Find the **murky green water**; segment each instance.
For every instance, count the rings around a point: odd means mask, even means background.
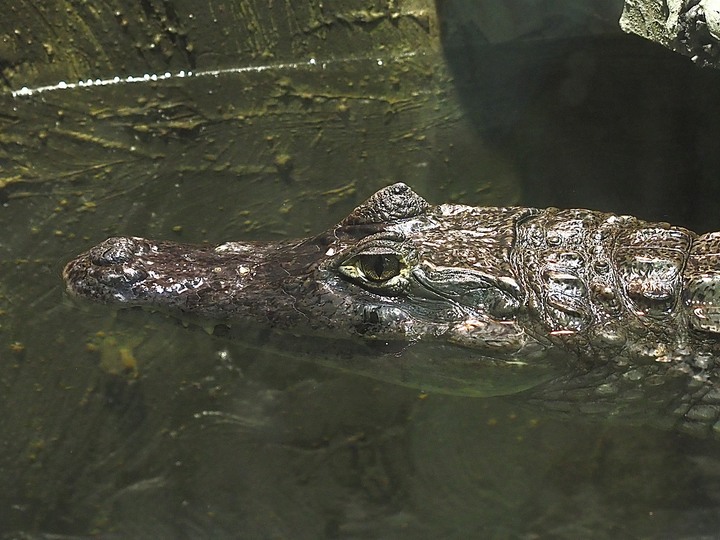
[[[0,531],[9,538],[50,535],[183,538],[694,538],[720,531],[720,465],[717,442],[618,420],[556,415],[528,405],[522,397],[479,399],[429,395],[327,369],[254,338],[227,341],[158,315],[77,305],[64,296],[59,271],[69,258],[111,234],[136,235],[196,242],[303,235],[332,225],[377,188],[395,181],[405,181],[433,202],[581,206],[670,220],[702,230],[720,230],[714,195],[718,193],[717,126],[720,74],[696,71],[685,60],[631,38],[473,49],[470,43],[449,43],[449,68],[431,52],[395,57],[262,71],[50,92],[19,98],[2,95],[4,170],[0,224]]]

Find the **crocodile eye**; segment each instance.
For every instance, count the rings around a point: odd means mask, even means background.
[[[408,286],[408,278],[410,270],[406,261],[401,254],[394,253],[388,250],[359,253],[347,259],[337,267],[339,271],[344,277],[373,292],[380,294],[393,296],[403,294]]]
[[[362,255],[358,256],[358,264],[360,269],[367,279],[377,282],[383,282],[399,275],[401,270],[401,263],[397,256],[389,254],[374,254],[372,255]]]

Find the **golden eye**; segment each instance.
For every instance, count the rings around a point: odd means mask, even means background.
[[[386,254],[375,254],[373,255],[362,255],[358,257],[358,263],[360,269],[367,279],[378,282],[386,281],[399,275],[401,270],[401,263],[397,256]]]

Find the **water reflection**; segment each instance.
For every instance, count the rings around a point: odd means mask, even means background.
[[[626,101],[622,77],[601,88],[607,107],[589,98],[559,109],[544,109],[542,98],[523,109],[492,143],[478,135],[476,109],[487,106],[486,94],[463,110],[439,59],[406,58],[399,64],[410,74],[367,81],[359,66],[289,80],[285,72],[250,81],[239,75],[193,82],[164,81],[136,86],[138,93],[102,87],[59,98],[50,93],[24,101],[6,101],[9,140],[18,140],[0,214],[0,339],[2,420],[0,530],[9,537],[53,535],[339,538],[517,537],[600,538],[710,535],[719,529],[717,444],[640,424],[548,412],[518,396],[478,399],[428,394],[342,372],[264,346],[262,334],[245,341],[221,339],[164,317],[133,311],[114,314],[101,306],[78,306],[63,296],[59,271],[66,259],[108,236],[120,233],[198,241],[280,237],[321,230],[381,185],[403,179],[432,200],[511,204],[520,197],[515,166],[523,172],[526,204],[573,202],[606,209],[628,197],[615,188],[631,184],[632,173],[611,188],[598,189],[593,164],[612,162],[618,167],[600,170],[611,177],[636,156],[644,134],[663,131],[661,110],[676,100],[651,101],[646,119],[659,119],[626,137],[638,144],[623,153],[607,124],[595,124],[611,109],[621,121],[638,103]],[[647,187],[635,191],[646,218],[673,213],[674,186],[661,197],[644,199]],[[680,190],[695,210],[681,215],[711,227],[706,190]],[[599,43],[595,59],[610,50],[616,59],[640,54],[633,41],[614,48]],[[633,58],[633,71],[643,63],[663,71],[666,58],[653,55]],[[689,99],[677,118],[702,118],[696,102]],[[538,84],[557,96],[557,80],[547,75]],[[697,121],[696,147],[699,154],[708,148]],[[570,145],[572,140],[587,140],[584,128],[599,135],[589,144]],[[564,51],[553,47],[543,54],[567,59]],[[707,110],[709,92],[699,92],[701,109]],[[702,74],[700,84],[714,85],[714,76]],[[413,95],[411,87],[430,88]]]

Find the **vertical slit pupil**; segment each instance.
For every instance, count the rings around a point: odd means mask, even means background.
[[[391,255],[368,255],[360,259],[361,266],[364,273],[369,279],[376,281],[383,281],[391,278],[399,274],[399,262],[397,258]]]
[[[374,264],[375,275],[380,278],[384,277],[383,274],[386,266],[386,262],[387,256],[380,255],[375,257],[375,266]]]

